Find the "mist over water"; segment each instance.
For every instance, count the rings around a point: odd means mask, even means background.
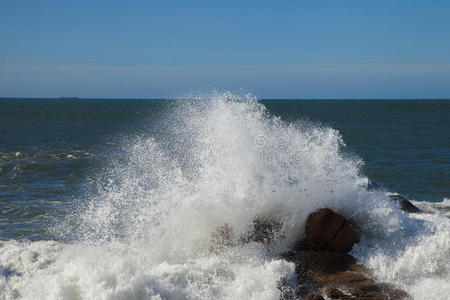
[[[110,149],[110,159],[104,163],[103,171],[92,176],[93,188],[87,190],[85,198],[76,201],[61,223],[53,228],[54,241],[23,241],[11,240],[0,242],[0,296],[5,299],[277,299],[281,296],[280,281],[286,281],[294,288],[296,284],[294,265],[282,259],[281,254],[294,246],[295,242],[303,237],[304,224],[309,213],[323,207],[328,207],[354,220],[362,232],[362,242],[352,249],[352,254],[373,269],[377,277],[400,286],[418,299],[438,299],[450,293],[450,270],[446,263],[450,256],[450,220],[443,214],[408,215],[401,211],[387,198],[385,190],[367,191],[368,179],[361,172],[363,161],[346,150],[344,140],[337,130],[305,120],[285,121],[269,113],[264,105],[250,96],[239,97],[228,93],[215,93],[207,97],[175,102],[164,112],[156,128],[125,139]],[[271,243],[243,242],[240,237],[251,231],[255,219],[274,220],[282,225]],[[215,237],[224,226],[230,230],[230,241],[223,245]]]

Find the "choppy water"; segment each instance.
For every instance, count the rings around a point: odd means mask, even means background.
[[[249,98],[215,93],[203,99],[171,101],[115,100],[0,100],[0,241],[0,299],[159,299],[277,299],[279,295],[278,283],[282,277],[295,282],[294,267],[279,256],[302,234],[305,217],[315,209],[326,206],[353,218],[363,230],[363,240],[351,253],[374,269],[377,276],[407,290],[418,299],[444,299],[450,292],[450,221],[448,217],[450,204],[450,101],[415,100],[411,101],[258,101]],[[214,231],[226,223],[237,236],[248,231],[255,217],[266,217],[283,222],[283,232],[269,248],[258,244],[236,244],[218,251],[211,251]],[[400,211],[386,196],[386,192],[397,192],[406,195],[430,214],[408,215]],[[384,187],[381,191],[367,191],[365,187],[369,178]]]

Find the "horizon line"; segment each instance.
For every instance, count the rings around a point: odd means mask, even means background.
[[[133,97],[127,98],[103,97],[87,97],[65,96],[62,97],[0,97],[0,100],[63,100],[67,100],[71,101],[78,100],[146,100],[161,101],[186,100],[194,100],[190,98],[131,98]],[[350,100],[406,100],[450,100],[450,98],[257,98],[257,100],[262,101],[305,101],[320,100],[330,101],[337,100],[335,101]]]

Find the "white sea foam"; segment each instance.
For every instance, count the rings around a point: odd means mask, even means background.
[[[447,292],[448,286],[443,284],[448,278],[449,236],[448,223],[439,216],[422,215],[412,217],[400,211],[383,191],[366,191],[367,178],[360,175],[361,160],[345,154],[343,140],[336,130],[306,123],[286,123],[266,112],[264,106],[249,97],[238,98],[228,93],[218,93],[204,99],[179,102],[161,125],[164,134],[128,139],[104,172],[98,176],[98,188],[67,222],[56,229],[63,242],[42,241],[38,242],[5,241],[0,246],[0,299],[278,299],[280,295],[279,281],[295,282],[294,266],[281,258],[280,254],[290,248],[302,236],[307,215],[318,208],[329,207],[355,220],[362,231],[363,239],[352,253],[375,269],[377,276],[403,287],[420,300],[428,287],[437,295]],[[256,217],[276,220],[282,224],[281,232],[270,246],[240,242],[239,236],[250,230]],[[214,243],[214,234],[225,225],[233,232],[229,246],[217,247]]]
[[[32,243],[6,242],[2,245],[1,259],[3,277],[0,281],[1,298],[8,299],[22,298],[27,299],[212,299],[216,298],[229,299],[277,299],[280,292],[276,285],[280,277],[288,277],[293,271],[293,265],[268,255],[265,250],[256,245],[248,245],[230,249],[218,254],[201,255],[178,263],[161,261],[157,262],[146,256],[146,249],[124,244],[90,245],[81,243],[67,244],[52,242],[36,242]]]
[[[447,299],[450,294],[450,268],[449,264],[450,254],[450,219],[435,214],[416,214],[410,216],[412,222],[394,237],[386,238],[381,236],[376,239],[376,247],[372,247],[362,244],[357,246],[354,252],[361,251],[359,257],[364,263],[375,271],[375,275],[381,280],[393,283],[407,291],[416,299]]]
[[[418,207],[423,210],[429,213],[439,214],[445,216],[450,217],[450,198],[444,198],[442,201],[438,202],[434,202],[414,201],[412,200],[411,202]]]

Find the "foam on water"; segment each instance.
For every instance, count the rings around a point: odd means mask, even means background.
[[[410,216],[398,210],[383,191],[366,191],[367,179],[360,174],[361,160],[344,153],[344,141],[336,130],[303,122],[287,123],[267,113],[263,105],[250,97],[236,97],[228,93],[218,93],[204,99],[178,102],[160,125],[163,134],[128,139],[98,178],[98,189],[81,203],[69,220],[55,230],[60,241],[21,242],[17,241],[2,241],[0,255],[0,294],[2,299],[276,299],[281,296],[280,281],[295,283],[294,266],[279,256],[302,237],[307,214],[319,208],[329,207],[355,220],[362,231],[363,239],[352,253],[373,268],[381,279],[396,283],[420,299],[427,288],[438,295],[448,291],[449,228],[448,219],[433,215]],[[270,245],[242,242],[238,237],[250,231],[255,218],[275,220],[283,225]],[[214,236],[225,226],[231,231],[227,244],[217,245]]]
[[[418,214],[411,216],[412,222],[395,238],[377,238],[377,247],[371,248],[367,244],[358,245],[356,252],[362,248],[364,249],[359,257],[364,263],[375,271],[375,275],[381,280],[391,282],[406,290],[416,299],[447,299],[450,294],[450,268],[448,263],[450,256],[450,219],[435,214]]]
[[[421,209],[429,213],[440,214],[445,216],[450,217],[450,198],[445,198],[440,202],[430,202],[416,201],[412,201],[414,205],[415,205]]]

